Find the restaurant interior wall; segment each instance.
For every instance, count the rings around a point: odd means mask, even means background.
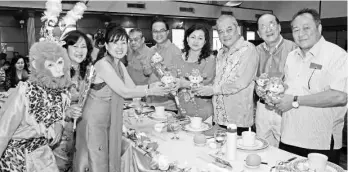
[[[205,24],[209,28],[211,40],[212,39],[213,31],[212,27],[215,23],[216,18],[220,16],[222,11],[228,11],[233,12],[241,21],[252,20],[256,20],[255,15],[271,11],[267,10],[249,9],[224,7],[220,5],[212,5],[201,3],[180,2],[170,1],[144,1],[146,4],[146,9],[127,9],[127,1],[99,1],[91,0],[88,5],[89,7],[83,18],[77,24],[77,28],[87,33],[94,33],[99,28],[105,28],[105,13],[110,19],[109,23],[112,22],[122,25],[123,27],[130,28],[138,27],[143,29],[147,45],[150,46],[154,45],[151,32],[151,21],[155,15],[165,16],[172,29],[173,28],[178,28],[178,23],[185,23],[179,28],[186,29],[195,23]],[[4,33],[11,36],[1,38],[1,43],[6,43],[11,47],[13,44],[14,51],[18,51],[20,54],[24,55],[28,54],[28,49],[26,46],[26,28],[20,29],[17,24],[18,22],[12,19],[10,10],[32,9],[36,9],[35,20],[35,26],[36,38],[38,41],[41,24],[40,18],[44,9],[44,1],[1,1],[0,6],[0,12],[4,9],[7,17],[0,18],[16,24],[9,25],[0,23],[0,27],[6,27],[2,30],[12,30]],[[195,9],[193,13],[180,12],[179,7],[191,7]],[[74,4],[63,4],[63,9],[67,10],[72,8]],[[8,58],[12,57],[11,52],[8,52]],[[168,35],[170,39],[173,35]]]
[[[322,22],[323,28],[323,35],[325,39],[338,45],[347,51],[347,1],[283,1],[246,1],[241,4],[241,7],[250,8],[256,8],[268,10],[272,10],[278,17],[281,22],[282,30],[281,34],[285,39],[293,40],[290,22],[294,14],[301,9],[306,8],[312,8],[316,10],[321,13]],[[254,22],[249,22],[245,24],[245,26],[247,31],[257,31],[257,24]],[[260,37],[256,33],[255,41],[251,41],[257,44],[263,42]]]

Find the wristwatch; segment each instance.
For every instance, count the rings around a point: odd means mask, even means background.
[[[293,108],[298,108],[299,107],[298,96],[294,96],[292,104]]]

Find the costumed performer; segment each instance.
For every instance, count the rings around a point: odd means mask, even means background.
[[[54,172],[58,171],[55,158],[49,145],[51,146],[59,142],[63,129],[65,113],[70,104],[70,97],[68,91],[68,87],[71,82],[69,73],[70,65],[70,61],[65,49],[55,42],[47,41],[35,43],[31,48],[29,54],[31,65],[31,73],[28,81],[19,83],[15,90],[10,94],[9,98],[0,112],[0,168],[2,172]]]

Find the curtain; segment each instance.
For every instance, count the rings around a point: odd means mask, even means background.
[[[30,49],[32,45],[36,42],[35,33],[35,23],[34,14],[31,15],[29,12],[29,17],[27,21],[27,28],[28,44],[28,49]]]

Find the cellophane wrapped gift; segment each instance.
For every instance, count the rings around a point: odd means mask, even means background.
[[[283,82],[281,77],[271,77],[266,73],[262,73],[256,80],[256,92],[260,99],[264,100],[265,103],[270,106],[274,106],[275,105],[274,103],[281,99],[282,96],[287,88],[286,84]]]

